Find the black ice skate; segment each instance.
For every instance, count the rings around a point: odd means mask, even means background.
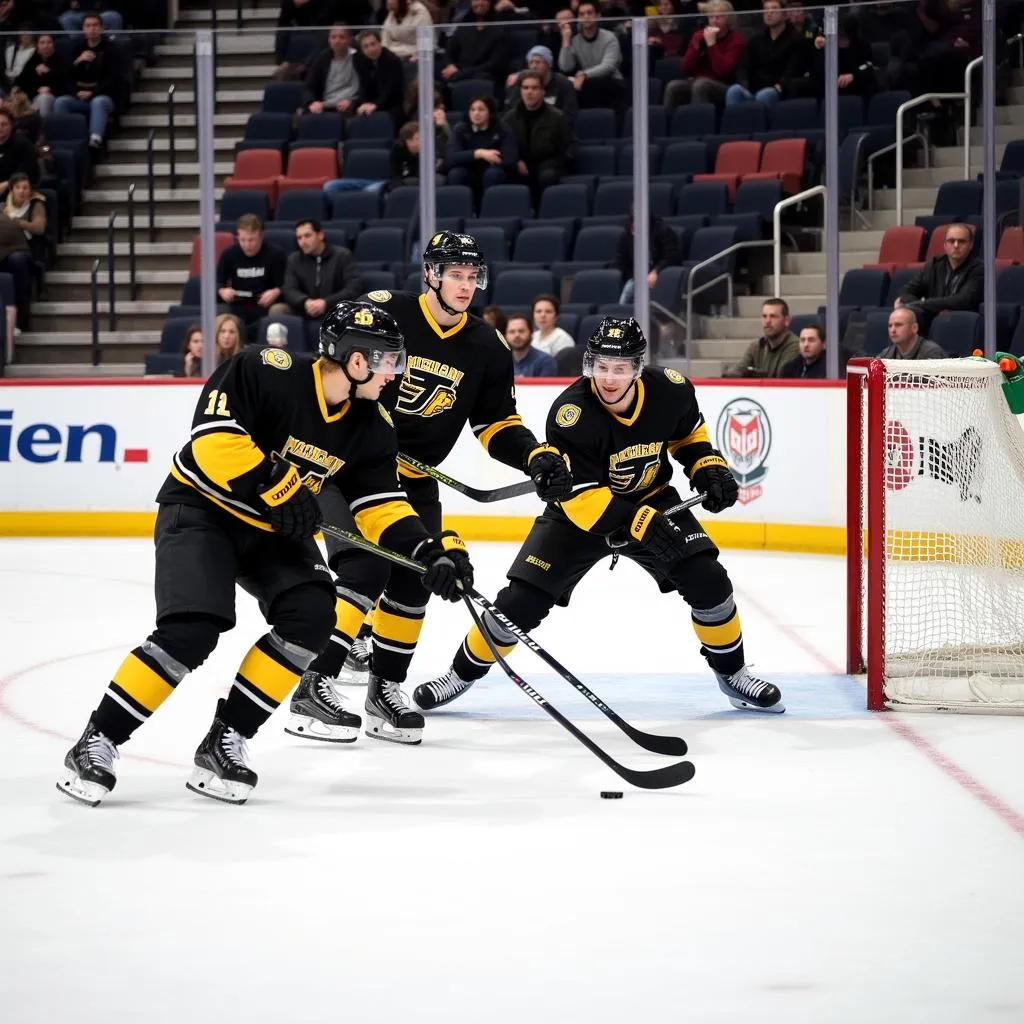
[[[726,695],[733,706],[738,709],[764,712],[781,713],[785,711],[781,692],[776,686],[753,675],[746,665],[731,677],[715,672],[721,690]]]
[[[383,679],[371,672],[369,676],[367,698],[365,703],[366,721],[366,734],[371,737],[400,743],[417,744],[421,743],[424,720],[422,715],[410,709],[399,683]]]
[[[120,756],[114,742],[97,730],[91,718],[78,741],[68,752],[64,761],[65,770],[57,784],[58,790],[76,800],[95,807],[116,786],[116,777],[112,763]]]
[[[258,781],[258,776],[248,765],[245,737],[225,723],[222,717],[225,704],[224,700],[218,701],[216,717],[208,733],[196,751],[194,762],[195,766],[186,786],[191,791],[220,801],[241,804],[245,802]]]
[[[350,685],[367,685],[368,681],[371,646],[370,635],[364,636],[360,635],[354,640],[338,677],[338,681]]]
[[[337,743],[351,743],[357,739],[362,720],[360,716],[347,710],[341,698],[327,679],[317,672],[307,671],[302,677],[291,698],[290,716],[284,730],[293,736]]]
[[[462,695],[473,685],[473,681],[466,681],[459,677],[453,666],[442,676],[416,687],[413,693],[414,703],[423,710],[433,710],[453,701]]]

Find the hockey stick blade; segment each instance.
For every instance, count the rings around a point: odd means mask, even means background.
[[[629,724],[607,705],[587,686],[475,589],[471,589],[465,596],[487,613],[491,615],[587,699],[623,732],[643,749],[668,756],[684,756],[688,749],[684,739],[678,737],[647,733]],[[356,534],[325,524],[320,529],[340,540],[380,555],[396,563],[421,573],[425,568],[414,560],[383,548]]]
[[[488,503],[535,493],[534,483],[529,480],[489,490],[475,488],[454,479],[434,467],[429,466],[411,457],[399,454],[398,461],[407,467],[434,479],[478,502]]]
[[[465,594],[464,599],[471,616],[492,654],[513,683],[527,695],[537,705],[619,776],[635,787],[645,789],[661,789],[670,788],[686,783],[694,777],[695,769],[691,762],[684,761],[656,769],[643,771],[628,768],[617,761],[566,718],[512,668],[497,649],[473,604],[489,604],[477,600],[478,594]]]

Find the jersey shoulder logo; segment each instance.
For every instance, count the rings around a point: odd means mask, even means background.
[[[388,290],[384,289],[381,289],[372,291],[367,294],[367,297],[374,302],[381,303],[389,301],[392,297],[392,293]]]
[[[288,370],[292,365],[293,361],[291,356],[287,351],[277,348],[266,348],[261,351],[261,359],[264,364],[280,370]]]
[[[664,373],[667,379],[673,383],[677,384],[681,384],[685,383],[686,379],[683,375],[676,370],[671,368],[665,368]]]
[[[572,427],[578,420],[582,411],[579,406],[572,404],[565,404],[560,407],[556,413],[555,418],[556,423],[562,427]]]
[[[378,409],[381,416],[389,426],[393,427],[394,425],[393,421],[389,413],[382,405],[378,404]]]

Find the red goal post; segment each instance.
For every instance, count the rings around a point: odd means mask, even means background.
[[[969,359],[908,361],[852,358],[847,369],[847,671],[866,674],[868,708],[1024,714],[1024,433],[1002,394],[1002,372],[990,361]]]

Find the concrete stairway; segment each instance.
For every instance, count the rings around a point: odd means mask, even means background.
[[[144,355],[156,350],[167,307],[177,301],[186,278],[192,241],[199,225],[199,179],[195,131],[193,45],[191,36],[169,33],[155,49],[153,65],[144,69],[129,112],[124,115],[71,226],[67,241],[59,247],[56,265],[47,275],[48,298],[34,303],[32,330],[16,337],[15,362],[6,369],[10,376],[101,376],[141,374]],[[280,5],[272,0],[245,1],[245,34],[235,32],[234,3],[222,4],[218,26],[215,164],[217,197],[233,166],[234,146],[250,113],[259,108],[264,85],[273,77],[273,31]],[[91,366],[90,268],[97,257],[101,260],[99,276],[101,366]],[[108,330],[108,218],[115,212],[115,331]],[[134,183],[137,298],[131,299],[129,281],[128,188]],[[155,129],[155,236],[149,234],[147,164],[148,135]],[[182,32],[210,26],[209,4],[202,10],[182,10],[177,27]],[[168,90],[173,86],[176,180],[171,188],[168,119]]]

